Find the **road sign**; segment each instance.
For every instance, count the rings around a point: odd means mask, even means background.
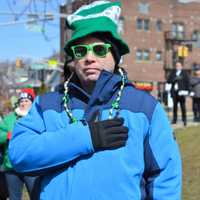
[[[57,68],[58,63],[57,60],[54,59],[50,59],[48,62],[49,68],[52,69]]]
[[[48,64],[46,63],[35,63],[31,64],[31,69],[35,70],[39,70],[48,69]]]

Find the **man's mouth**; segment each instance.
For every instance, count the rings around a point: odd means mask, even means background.
[[[85,74],[86,73],[90,73],[88,74],[92,73],[95,73],[101,70],[97,68],[88,68],[84,69]]]

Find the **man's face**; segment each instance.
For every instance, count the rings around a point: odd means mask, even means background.
[[[181,70],[183,68],[181,63],[179,62],[176,63],[176,68],[177,70]]]
[[[24,111],[28,111],[30,108],[32,104],[32,101],[27,98],[23,98],[25,99],[21,99],[19,103],[19,106],[20,110]]]
[[[200,77],[200,69],[199,69],[198,70],[197,69],[195,73],[197,77]]]
[[[89,50],[86,55],[82,58],[80,59],[76,59],[75,57],[75,67],[74,69],[76,74],[83,85],[87,85],[91,83],[94,83],[98,79],[100,74],[102,70],[107,70],[105,71],[113,72],[115,67],[115,63],[114,59],[110,50],[108,52],[105,56],[106,57],[99,57],[92,52],[92,50]],[[78,44],[88,44],[99,43],[103,44],[105,43],[96,38],[88,36],[80,41]]]

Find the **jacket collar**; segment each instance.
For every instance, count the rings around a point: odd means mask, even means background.
[[[91,106],[97,103],[100,104],[109,100],[120,86],[121,84],[121,79],[122,79],[120,75],[115,73],[107,72],[109,71],[102,70],[101,74],[100,74],[99,78],[96,83],[95,87],[91,95],[81,88],[79,83],[75,82],[70,82],[69,85],[70,93],[73,93],[71,94],[77,96],[78,92],[80,95],[88,100],[88,106]],[[126,78],[126,83],[128,82]]]

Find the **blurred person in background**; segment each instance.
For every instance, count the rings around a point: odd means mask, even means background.
[[[167,78],[167,83],[171,85],[170,88],[171,98],[172,96],[173,102],[173,115],[172,124],[176,124],[177,123],[177,119],[178,105],[180,103],[182,118],[182,120],[185,127],[187,125],[186,100],[186,96],[189,95],[189,77],[188,73],[184,70],[183,71],[183,66],[181,62],[176,62],[175,66],[175,70],[172,71],[169,75],[168,80]]]
[[[7,183],[6,181],[5,174],[2,164],[3,164],[4,154],[4,142],[2,145],[0,141],[0,200],[7,200],[8,196],[8,192]],[[2,123],[3,119],[3,117],[9,114],[13,109],[11,101],[9,99],[1,98],[0,113],[1,117],[0,124]],[[1,137],[1,130],[0,132],[0,139]],[[1,138],[0,140],[1,142]]]
[[[16,171],[32,174],[42,174],[39,198],[45,200],[126,200],[157,199],[181,199],[181,163],[178,148],[173,136],[173,132],[164,110],[159,102],[149,94],[135,88],[129,80],[125,71],[119,64],[121,57],[129,52],[129,47],[122,39],[117,31],[121,9],[120,2],[96,1],[88,5],[84,5],[67,18],[67,24],[73,31],[72,38],[66,42],[65,49],[67,55],[72,57],[71,68],[66,61],[65,69],[65,81],[60,91],[52,92],[37,97],[28,115],[17,123],[9,147],[9,154]]]
[[[1,168],[5,173],[6,180],[8,188],[9,198],[9,200],[21,200],[22,198],[22,194],[24,183],[26,186],[29,194],[30,196],[33,189],[35,178],[29,176],[25,176],[19,173],[14,170],[12,165],[8,156],[8,145],[11,138],[13,129],[17,121],[21,118],[27,115],[28,112],[32,105],[32,103],[35,97],[35,93],[33,89],[29,88],[23,88],[25,89],[21,89],[18,100],[18,105],[13,112],[12,112],[5,116],[0,124],[0,143],[2,147],[3,145],[3,162]]]
[[[191,91],[190,95],[192,96],[193,106],[193,116],[194,116],[193,120],[196,122],[200,122],[200,65],[196,65],[194,69],[194,74],[190,79],[190,83]]]

